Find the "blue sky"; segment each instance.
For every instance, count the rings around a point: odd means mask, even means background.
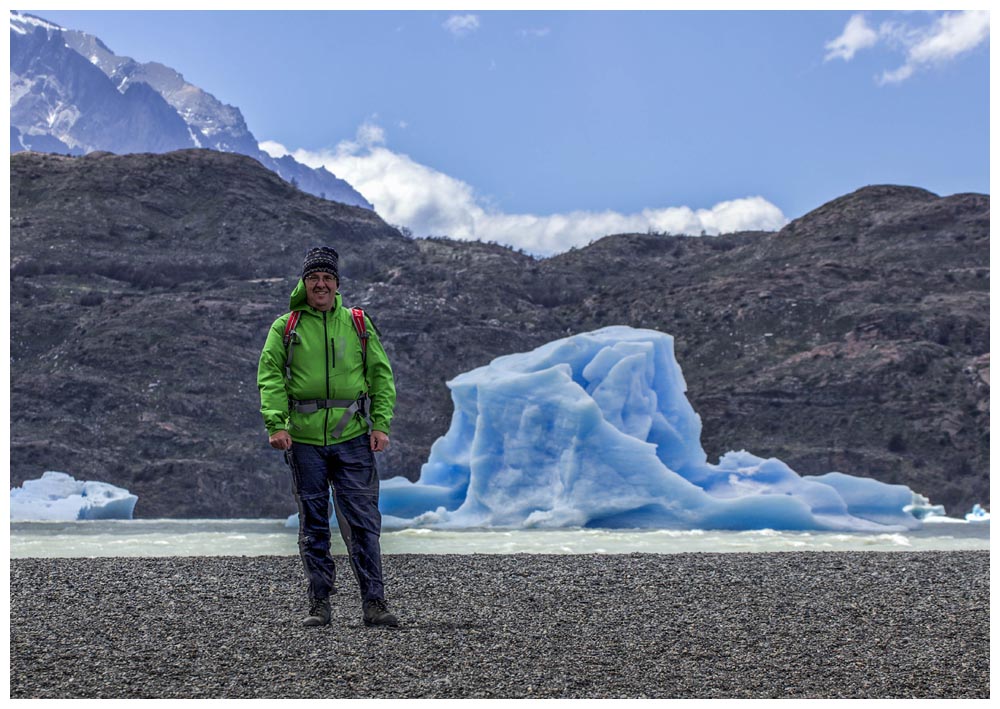
[[[989,191],[989,21],[972,14],[932,12],[801,12],[777,11],[544,12],[444,11],[395,12],[93,12],[28,10],[63,26],[96,34],[117,54],[167,64],[216,97],[241,109],[253,134],[273,153],[289,152],[309,164],[326,166],[358,188],[388,222],[408,226],[416,232],[495,240],[547,254],[616,231],[720,232],[743,228],[775,228],[823,203],[868,184],[892,183],[919,186],[940,194]]]

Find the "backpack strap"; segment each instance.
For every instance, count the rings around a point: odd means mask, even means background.
[[[290,311],[285,327],[283,338],[283,342],[286,350],[285,374],[287,379],[291,380],[291,372],[290,368],[293,356],[293,347],[299,340],[296,330],[297,325],[300,317],[301,311]]]
[[[371,428],[370,412],[371,400],[367,392],[361,391],[356,400],[316,400],[302,401],[290,400],[291,407],[298,413],[312,413],[323,408],[346,408],[343,414],[331,433],[335,439],[339,437],[355,414],[359,412],[368,425],[370,434]],[[291,379],[291,365],[294,346],[299,340],[296,330],[301,311],[292,311],[289,315],[284,331],[283,340],[287,352],[285,367],[286,378]],[[361,343],[364,378],[367,383],[367,342],[370,336],[366,324],[364,311],[360,308],[351,308],[352,320]]]
[[[286,378],[291,379],[291,373],[290,368],[293,357],[294,345],[299,342],[296,329],[302,311],[290,311],[284,330],[283,341],[287,353],[285,367]],[[362,353],[363,370],[367,379],[367,343],[369,335],[366,325],[364,311],[360,308],[352,308],[351,312],[354,325],[361,343]]]
[[[295,412],[305,414],[313,413],[322,409],[345,409],[332,431],[333,438],[339,438],[355,414],[360,414],[367,424],[371,433],[370,408],[370,398],[367,393],[363,393],[353,400],[289,400],[290,406]]]
[[[355,307],[351,309],[352,319],[360,341],[362,350],[363,370],[367,381],[367,364],[366,360],[367,350],[367,343],[369,336],[366,325],[364,311],[360,308]]]
[[[366,387],[367,389],[367,345],[369,337],[369,333],[367,329],[364,311],[360,308],[355,307],[351,309],[352,320],[361,343],[362,355],[363,375]],[[370,435],[372,429],[371,418],[371,399],[367,390],[359,393],[358,401],[360,405],[359,411],[367,424]]]

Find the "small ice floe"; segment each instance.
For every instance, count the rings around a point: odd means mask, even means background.
[[[955,517],[951,517],[939,515],[935,515],[924,518],[922,521],[926,524],[935,525],[943,525],[954,524],[965,525],[969,523],[967,519]]]
[[[903,507],[904,511],[925,522],[931,521],[935,518],[944,518],[946,514],[944,506],[931,504],[928,498],[915,492],[913,502]]]
[[[107,483],[95,481],[78,481],[65,472],[45,471],[40,479],[25,481],[21,487],[10,489],[10,518],[11,522],[26,521],[67,521],[84,520],[131,519],[138,497],[127,490]]]
[[[982,508],[980,504],[976,503],[971,511],[965,515],[965,519],[970,522],[989,521],[990,517],[990,513]]]

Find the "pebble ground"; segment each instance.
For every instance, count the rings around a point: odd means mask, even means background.
[[[363,627],[358,594],[343,556],[337,557],[339,593],[332,598],[333,623],[321,629],[300,627],[306,608],[302,566],[296,557],[11,559],[11,698],[363,698],[521,698],[782,698],[989,697],[989,552],[810,552],[806,553],[571,555],[389,555],[384,558],[388,598],[402,625],[397,629]]]

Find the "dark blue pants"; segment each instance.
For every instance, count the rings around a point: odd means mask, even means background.
[[[294,443],[288,456],[299,513],[299,531],[298,544],[309,586],[309,595],[313,598],[327,598],[334,588],[336,578],[334,562],[330,552],[330,520],[329,499],[331,486],[336,515],[363,601],[384,598],[383,580],[379,540],[382,519],[378,507],[379,485],[374,456],[370,448],[369,434],[328,447]]]

